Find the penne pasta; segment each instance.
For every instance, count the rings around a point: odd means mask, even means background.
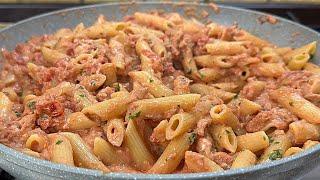
[[[100,137],[96,137],[94,140],[93,152],[104,164],[108,165],[115,164],[119,164],[123,163],[122,160],[122,158],[118,156],[116,156],[117,154],[115,150],[110,143],[109,143]]]
[[[240,151],[242,151],[246,149],[249,150],[254,153],[264,149],[268,147],[269,145],[269,141],[268,137],[264,131],[257,131],[259,132],[251,133],[247,133],[243,135],[237,136],[237,142],[238,146],[237,150]]]
[[[280,104],[282,106],[286,108],[292,112],[292,113],[300,118],[305,120],[311,123],[320,123],[320,109],[316,106],[302,97],[302,96],[289,90],[285,88],[280,88],[270,93],[270,97]]]
[[[231,169],[242,168],[252,166],[256,164],[257,159],[256,155],[249,150],[244,150],[240,152],[239,152],[236,157],[232,164]]]
[[[200,94],[204,96],[205,95],[212,95],[216,96],[220,98],[226,102],[230,101],[236,94],[234,93],[227,92],[208,85],[197,83],[190,85],[190,90],[192,93],[196,93]]]
[[[75,165],[82,167],[93,169],[100,170],[106,173],[111,171],[91,152],[91,150],[90,149],[81,138],[78,134],[76,134],[68,132],[59,133],[66,137],[69,141],[72,147],[73,151],[73,156]]]
[[[193,143],[196,135],[193,133],[185,133],[175,138],[171,141],[170,142],[164,151],[156,162],[148,172],[153,173],[164,174],[173,172],[178,166],[180,162],[184,157],[186,152]]]
[[[171,140],[176,137],[184,133],[189,131],[190,129],[196,125],[197,121],[198,120],[196,115],[189,113],[180,113],[171,117],[167,126],[166,131],[166,138],[167,140]]]
[[[51,134],[48,136],[51,142],[51,158],[50,160],[57,163],[60,163],[72,166],[74,166],[73,151],[72,147],[68,139],[65,137],[61,135],[57,134]]]
[[[109,120],[105,126],[103,126],[103,128],[104,132],[107,137],[108,141],[113,145],[119,147],[120,147],[123,141],[125,133],[125,129],[123,120],[121,119],[111,119],[113,120]]]
[[[218,144],[219,147],[228,151],[232,153],[236,152],[237,148],[237,139],[235,134],[231,127],[229,127],[222,125],[212,125],[210,130],[213,138]]]
[[[99,125],[95,122],[86,117],[83,113],[79,112],[74,112],[76,113],[71,113],[67,118],[67,129],[72,131],[77,130],[87,129],[96,126],[98,126]]]
[[[189,171],[196,173],[203,172],[212,172],[220,171],[224,170],[217,164],[213,161],[206,157],[198,153],[190,151],[186,151],[185,156],[185,162],[187,166]]]
[[[169,96],[173,95],[173,90],[172,90],[164,85],[158,78],[148,72],[144,71],[137,71],[133,72],[130,72],[129,75],[133,80],[133,81],[137,81],[139,83],[143,86],[148,88],[149,92],[155,97],[162,97]]]

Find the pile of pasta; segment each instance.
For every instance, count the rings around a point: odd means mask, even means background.
[[[177,13],[143,13],[137,12],[133,15],[126,17],[120,22],[106,21],[102,15],[92,26],[86,27],[81,23],[73,29],[61,29],[53,34],[34,37],[25,43],[18,44],[14,51],[2,50],[4,64],[0,79],[0,142],[21,152],[57,163],[109,172],[158,173],[186,173],[211,172],[246,167],[291,156],[319,144],[320,103],[320,70],[318,66],[310,62],[316,51],[316,41],[298,48],[278,47],[234,25],[229,27],[213,23],[203,24],[194,19],[185,19]]]

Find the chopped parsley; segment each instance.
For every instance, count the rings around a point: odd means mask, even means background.
[[[87,95],[83,94],[78,95],[83,98],[86,97],[86,96]]]
[[[230,134],[232,133],[228,130],[226,130],[227,135],[228,134]]]
[[[199,72],[201,80],[202,79],[206,76],[200,72]]]
[[[120,91],[120,84],[119,83],[115,83],[114,85],[115,91],[116,92]]]
[[[17,91],[17,95],[20,97],[22,97],[23,93],[23,91],[19,91],[18,93]]]
[[[270,152],[269,159],[273,161],[274,160],[276,160],[282,158],[282,154],[280,149],[276,149],[278,150],[274,150],[271,154]]]
[[[95,80],[92,80],[90,83],[91,86],[96,86],[96,84]]]
[[[190,136],[187,138],[189,139],[189,143],[190,145],[194,143],[197,137],[196,133],[192,132]]]
[[[154,81],[151,77],[149,80],[150,83],[154,82]]]
[[[274,139],[270,136],[268,136],[270,144],[271,143],[275,142],[274,141]]]
[[[56,145],[58,145],[62,143],[63,141],[62,140],[58,140],[56,143]]]
[[[275,142],[274,143],[274,144],[278,144],[281,143],[277,141]]]
[[[28,102],[27,106],[32,110],[35,110],[36,101],[32,101]]]
[[[236,94],[233,98],[233,99],[237,99],[239,96],[239,94]]]
[[[290,106],[293,106],[293,102],[291,100],[289,103]]]
[[[266,137],[264,135],[263,137],[264,141],[266,141]]]
[[[313,54],[310,54],[310,60],[312,60],[314,56]]]
[[[21,117],[21,113],[16,111],[15,112],[15,113],[17,117]]]
[[[86,89],[84,87],[80,85],[79,88],[82,89]]]
[[[131,113],[128,117],[129,120],[132,120],[140,116],[141,112],[142,111],[138,111],[138,112]]]

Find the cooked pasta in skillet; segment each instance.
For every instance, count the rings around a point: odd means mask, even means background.
[[[248,32],[235,25],[228,27],[214,23],[203,24],[193,19],[185,19],[177,13],[168,13],[164,14],[136,12],[133,16],[126,16],[122,22],[106,21],[102,15],[92,26],[86,27],[81,23],[73,29],[60,29],[54,34],[35,37],[24,43],[18,44],[13,51],[2,49],[3,67],[0,77],[0,142],[26,154],[57,163],[109,172],[150,173],[186,173],[211,172],[246,167],[291,156],[319,144],[320,136],[320,67],[310,62],[316,50],[316,42],[311,42],[299,48],[279,47]]]

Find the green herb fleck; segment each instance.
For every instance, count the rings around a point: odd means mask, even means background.
[[[116,92],[120,91],[120,84],[119,83],[115,83],[114,85],[115,91]]]
[[[21,113],[16,111],[15,112],[15,113],[17,117],[21,117]]]
[[[150,83],[154,82],[154,80],[150,78],[149,81]]]
[[[277,141],[275,142],[274,143],[274,144],[278,144],[281,143]]]
[[[17,91],[17,95],[20,97],[22,97],[23,93],[23,91],[19,91],[18,93]]]
[[[36,101],[32,101],[28,102],[27,106],[32,110],[35,110]]]
[[[289,103],[290,106],[293,106],[293,102],[291,100]]]
[[[96,86],[96,84],[95,80],[92,80],[90,83],[91,86]]]
[[[63,141],[62,140],[58,140],[56,143],[56,145],[58,145],[62,143]]]
[[[264,135],[263,137],[264,141],[266,141],[266,137]]]
[[[201,79],[202,79],[206,76],[200,72],[199,73]]]
[[[270,144],[271,143],[275,142],[274,141],[274,139],[270,136],[268,136]]]
[[[139,112],[135,112],[129,115],[128,118],[130,120],[132,120],[140,116],[141,112],[142,111],[137,111]]]
[[[273,161],[274,160],[276,160],[282,158],[282,155],[281,150],[277,149],[279,150],[274,150],[271,154],[270,152],[269,159]]]
[[[237,99],[239,96],[239,94],[236,94],[233,98],[233,99]]]
[[[228,134],[230,134],[232,133],[228,130],[226,130],[227,135]]]
[[[197,137],[196,133],[192,132],[190,136],[187,138],[189,139],[189,143],[190,145],[194,143]]]
[[[79,88],[82,89],[86,89],[84,87],[80,85]]]
[[[313,54],[310,54],[310,60],[312,60],[314,56]]]
[[[83,94],[78,95],[83,98],[86,97],[86,96],[87,95]]]

